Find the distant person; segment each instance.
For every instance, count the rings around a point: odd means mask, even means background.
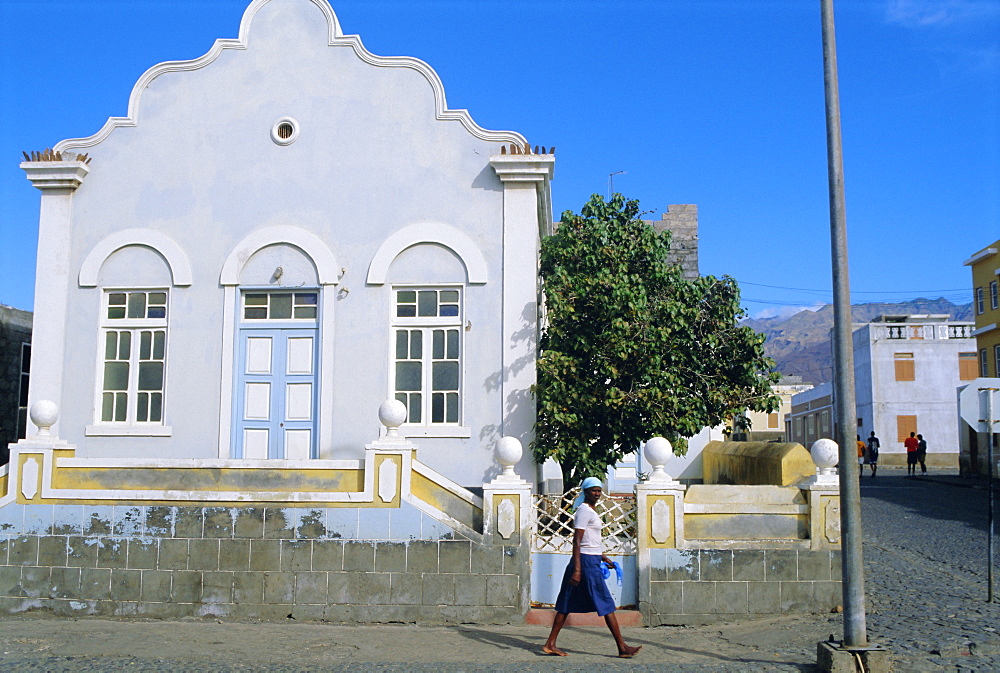
[[[872,478],[876,476],[880,444],[879,439],[875,436],[875,432],[872,431],[867,441],[867,461],[870,465]]]
[[[859,469],[859,480],[863,475],[863,467],[866,461],[866,443],[860,439],[860,435],[856,435],[856,442],[858,459]]]
[[[920,465],[921,469],[921,474],[926,474],[927,472],[926,463],[927,443],[923,438],[921,434],[917,434],[918,444],[916,454],[916,458]]]
[[[566,652],[557,647],[556,639],[570,612],[597,612],[605,621],[615,640],[620,658],[632,658],[642,648],[628,646],[622,637],[615,613],[615,603],[607,587],[602,570],[602,563],[610,567],[614,564],[603,552],[602,521],[594,508],[602,496],[601,480],[590,476],[583,481],[580,494],[575,502],[574,532],[572,556],[565,571],[561,588],[555,606],[556,613],[550,634],[542,649],[548,655],[567,656]]]
[[[906,450],[907,458],[907,476],[916,475],[917,456],[919,441],[916,437],[914,432],[910,432],[910,436],[904,440],[904,446]]]

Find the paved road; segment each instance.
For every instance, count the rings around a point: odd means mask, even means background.
[[[869,634],[872,639],[886,643],[898,656],[909,657],[927,668],[948,659],[953,665],[966,664],[972,670],[1000,670],[1000,603],[987,603],[987,491],[983,488],[968,488],[968,482],[947,474],[931,473],[928,477],[906,478],[902,470],[881,470],[878,478],[862,478],[862,507]]]
[[[338,626],[304,623],[254,624],[195,620],[159,621],[82,619],[65,620],[39,615],[0,618],[0,671],[190,671],[206,673],[320,671],[564,671],[598,667],[605,671],[814,671],[816,641],[843,631],[841,615],[805,615],[700,627],[668,627],[626,630],[626,639],[644,647],[637,659],[626,661],[614,658],[611,638],[601,629],[565,629],[559,644],[573,655],[562,660],[538,655],[547,631],[543,627],[522,626],[494,627]],[[1000,671],[1000,604],[986,604],[986,499],[984,490],[971,488],[956,477],[936,473],[927,479],[905,479],[902,472],[883,469],[879,477],[862,481],[869,634],[873,641],[886,646],[894,656],[897,671]]]

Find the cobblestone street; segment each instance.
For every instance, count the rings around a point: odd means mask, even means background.
[[[987,492],[949,474],[931,473],[929,477],[906,478],[900,470],[881,470],[877,478],[862,478],[862,500],[869,637],[889,647],[897,657],[911,658],[913,665],[929,670],[944,664],[970,670],[1000,670],[1000,603],[987,604]]]
[[[153,621],[85,619],[71,620],[31,614],[0,619],[0,669],[10,671],[335,671],[563,671],[600,666],[603,670],[732,671],[814,671],[817,641],[842,633],[842,615],[803,615],[698,627],[667,627],[625,630],[627,640],[644,648],[634,661],[614,659],[612,641],[604,629],[567,628],[559,643],[572,655],[564,659],[539,656],[547,629],[536,626],[338,626],[316,623],[219,623],[214,620]],[[869,636],[892,652],[897,671],[1000,671],[1000,604],[986,604],[986,491],[943,471],[908,480],[901,470],[883,469],[877,478],[863,477],[862,487]]]

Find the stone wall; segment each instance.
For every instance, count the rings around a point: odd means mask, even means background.
[[[9,505],[0,510],[0,611],[8,614],[40,609],[62,615],[141,616],[163,618],[194,616],[272,620],[291,618],[337,622],[506,623],[522,621],[528,607],[528,546],[485,546],[457,537],[450,529],[406,504],[401,509],[249,507],[172,507],[167,506]]]
[[[663,215],[661,220],[646,221],[658,231],[668,230],[672,232],[671,249],[667,260],[673,264],[678,264],[682,267],[684,278],[693,279],[699,277],[698,246],[698,206],[694,204],[671,204]]]
[[[803,612],[826,613],[842,604],[840,550],[751,549],[709,550],[650,549],[650,601],[640,605],[647,626],[670,624],[703,623],[743,617]]]

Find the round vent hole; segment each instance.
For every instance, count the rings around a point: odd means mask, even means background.
[[[283,145],[289,145],[297,139],[299,134],[299,124],[295,119],[288,117],[282,117],[275,122],[271,128],[271,138],[276,144]]]

